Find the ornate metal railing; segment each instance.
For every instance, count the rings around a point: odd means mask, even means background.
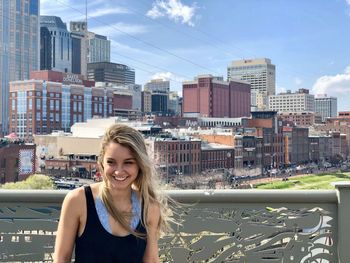
[[[350,256],[350,249],[347,247],[350,243],[350,188],[348,184],[338,184],[336,190],[318,191],[254,190],[221,190],[209,191],[201,190],[169,191],[170,196],[182,204],[175,212],[176,220],[182,225],[175,225],[173,234],[162,238],[159,242],[160,253],[162,262],[254,262],[290,262],[294,263],[329,262],[349,262]],[[62,201],[67,191],[12,191],[0,190],[0,262],[52,262],[55,234]]]

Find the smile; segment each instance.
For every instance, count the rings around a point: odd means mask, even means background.
[[[128,177],[126,176],[122,177],[112,176],[116,181],[123,181]]]

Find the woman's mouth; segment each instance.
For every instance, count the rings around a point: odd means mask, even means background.
[[[123,181],[128,177],[126,176],[122,176],[124,177],[118,176],[111,176],[117,181]]]

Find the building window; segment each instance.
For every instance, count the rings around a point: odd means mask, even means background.
[[[36,109],[39,110],[41,109],[41,100],[40,99],[36,99]]]

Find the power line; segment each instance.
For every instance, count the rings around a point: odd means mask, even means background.
[[[191,77],[168,70],[169,69],[164,68],[148,63],[142,61],[120,53],[115,52],[111,52],[111,54],[115,54],[117,55],[128,59],[157,69],[168,72],[172,73],[173,75],[181,77],[187,79],[191,79]],[[12,22],[17,22],[16,24],[23,26],[27,25],[25,24],[21,21],[19,22],[15,19],[11,17],[6,16],[2,16],[5,18],[9,20],[12,20]],[[138,69],[151,74],[155,74],[159,72],[150,71],[143,68],[134,66],[135,65],[129,65],[131,66]],[[167,78],[170,80],[175,82],[182,83],[182,82],[176,79],[172,78]],[[8,53],[4,53],[3,56],[4,56]],[[39,30],[38,35],[40,35],[40,31]],[[116,47],[118,46],[113,45]],[[40,52],[37,53],[40,54]]]
[[[140,15],[153,22],[159,24],[176,32],[178,32],[184,35],[193,39],[198,40],[202,42],[204,41],[206,44],[219,50],[223,52],[227,55],[234,56],[231,52],[221,48],[214,44],[204,39],[196,37],[184,31],[182,31],[178,29],[173,26],[170,26],[167,24],[160,22],[160,20],[156,20],[151,18],[144,14],[129,6],[125,8],[127,8],[137,14]],[[197,30],[200,32],[202,31]],[[244,58],[242,57],[241,57],[242,59]],[[143,2],[145,1],[140,1]]]
[[[226,54],[234,57],[231,52],[221,48],[214,44],[201,38],[194,37],[194,36],[181,31],[177,29],[171,27],[164,23],[160,22],[159,21],[159,20],[152,19],[139,12],[135,11],[135,9],[128,7],[127,8],[132,10],[136,12],[137,13],[142,15],[148,19],[153,21],[165,27],[171,28],[173,30],[179,32],[192,38],[197,40],[204,41],[209,45],[222,51]],[[227,46],[227,43],[223,41],[219,38],[201,30],[196,27],[190,27],[195,31],[196,31],[210,39],[210,40],[226,46]],[[307,74],[309,73],[295,71],[294,69],[288,69],[286,70],[278,66],[278,70],[283,71],[281,72],[291,73],[303,76],[307,78],[314,78],[315,76],[316,75],[320,75],[317,73],[308,71],[312,74]],[[240,50],[245,53],[250,53],[252,57],[252,58],[256,58],[260,57],[250,51],[231,44],[230,43],[230,47],[233,46],[237,49]],[[147,3],[143,0],[139,0],[139,2],[142,2],[144,7],[146,7]],[[239,58],[244,59],[244,56]],[[305,13],[309,14],[310,13],[304,12]]]
[[[118,28],[114,26],[104,22],[96,18],[87,16],[91,19],[111,28],[118,32],[122,33],[135,40],[148,46],[163,52],[186,62],[193,65],[206,70],[209,70],[209,72],[215,72],[215,73],[220,75],[220,73],[216,71],[201,65],[181,56],[178,55],[166,49],[157,46],[151,43],[141,39],[131,34],[119,29]],[[73,7],[58,0],[55,1],[61,4],[61,5],[66,6],[77,12],[81,14],[83,14],[81,11]]]

